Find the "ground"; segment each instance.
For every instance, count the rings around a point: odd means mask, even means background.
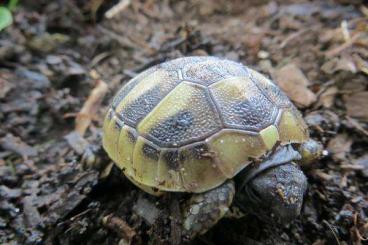
[[[70,0],[50,1],[43,0],[36,3],[21,1],[14,13],[14,23],[0,34],[0,244],[181,244],[177,200],[175,194],[157,199],[141,192],[122,176],[105,155],[100,146],[102,119],[115,91],[138,73],[151,66],[171,58],[193,55],[215,55],[241,62],[273,78],[302,112],[314,138],[322,142],[325,149],[323,159],[302,167],[310,182],[301,217],[289,224],[279,224],[266,221],[249,214],[239,219],[225,218],[206,234],[188,243],[194,244],[362,244],[368,237],[368,27],[368,9],[362,1],[297,1],[225,1],[125,1],[94,0],[90,1],[74,1]]]

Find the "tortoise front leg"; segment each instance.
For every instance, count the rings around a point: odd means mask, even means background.
[[[232,203],[235,192],[235,187],[233,181],[228,181],[218,187],[203,193],[195,194],[184,204],[183,209],[183,231],[184,239],[190,240],[199,234],[203,234],[207,231],[219,221],[225,214],[229,209],[229,207]]]

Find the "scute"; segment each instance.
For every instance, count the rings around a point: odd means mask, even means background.
[[[156,187],[161,190],[178,191],[185,191],[182,180],[181,171],[182,161],[179,155],[177,155],[173,152],[178,152],[177,148],[172,149],[162,149],[158,165],[157,183]],[[175,164],[168,163],[168,156],[176,157],[174,158]]]
[[[268,99],[274,103],[279,107],[290,107],[293,105],[292,104],[286,95],[270,80],[263,75],[251,69],[248,69],[250,74],[251,78],[254,82],[268,98]]]
[[[126,175],[133,176],[135,175],[133,168],[133,155],[134,149],[137,139],[138,136],[136,131],[130,127],[125,125],[122,128],[119,136],[118,151],[118,159],[116,162],[119,168],[123,170]]]
[[[163,191],[192,192],[199,193],[215,188],[234,176],[255,159],[261,157],[278,144],[302,143],[309,138],[307,127],[300,114],[282,91],[266,77],[238,63],[214,57],[186,57],[163,63],[147,70],[134,78],[117,93],[105,117],[103,129],[103,145],[108,154],[129,179],[146,191],[155,188]]]
[[[132,166],[134,174],[132,177],[138,182],[145,185],[149,186],[153,186],[157,185],[156,181],[158,169],[158,162],[160,154],[160,150],[159,147],[140,136],[139,136],[135,145],[133,155],[133,159]]]
[[[132,126],[136,126],[164,97],[179,83],[178,76],[177,72],[172,71],[168,71],[161,69],[159,69],[142,78],[139,83],[134,86],[117,105],[115,110],[120,116],[124,122]],[[122,96],[118,95],[118,99]]]
[[[258,131],[270,125],[274,122],[278,112],[278,108],[264,96],[253,82],[249,78],[243,77],[235,77],[220,81],[210,86],[210,90],[216,103],[217,103],[224,122],[227,127],[248,130]]]
[[[103,141],[104,148],[109,150],[108,151],[111,153],[109,155],[113,161],[119,161],[117,152],[119,135],[122,127],[123,126],[120,120],[112,113],[108,113],[107,117],[105,120],[104,128],[105,128],[104,132],[105,132],[104,136]]]
[[[218,165],[222,163],[217,161],[217,158],[213,151],[212,153],[208,146],[205,142],[200,142],[196,143],[180,148],[180,154],[183,161],[181,172],[183,184],[184,188],[186,192],[203,192],[213,188],[223,183],[227,178],[221,170]]]
[[[308,132],[307,127],[299,112],[295,110],[284,110],[281,115],[280,119],[277,125],[281,141],[281,142],[285,144],[290,143],[300,143],[305,141],[308,140],[309,136]]]
[[[134,87],[146,77],[157,69],[157,67],[152,67],[142,72],[136,76],[132,79],[118,91],[113,100],[111,106],[115,110],[118,105],[126,96]]]
[[[170,71],[176,71],[183,70],[187,65],[191,65],[197,63],[207,61],[207,62],[212,61],[217,61],[222,59],[216,57],[198,56],[194,56],[192,57],[187,57],[179,58],[172,60],[168,62],[165,62],[159,65],[160,68]]]
[[[192,63],[185,66],[182,70],[183,78],[190,81],[193,81],[206,86],[210,85],[220,80],[230,77],[249,77],[249,74],[246,68],[242,65],[238,63],[226,60],[216,59],[211,60],[207,60],[200,62]]]
[[[216,111],[211,105],[209,98],[205,89],[199,85],[188,82],[182,82],[155,107],[139,124],[137,128],[139,133],[146,136],[151,140],[164,147],[176,147],[200,140],[221,129],[221,121]]]
[[[227,178],[232,178],[234,176],[251,162],[251,158],[257,158],[264,154],[267,150],[266,145],[258,133],[241,131],[242,130],[224,129],[218,133],[214,135],[207,140],[210,148],[212,152],[216,152],[219,164],[218,165],[221,170]]]

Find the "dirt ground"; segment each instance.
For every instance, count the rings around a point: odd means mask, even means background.
[[[239,219],[225,218],[206,234],[188,243],[196,244],[368,244],[368,7],[361,1],[336,0],[332,1],[243,1],[239,0],[177,1],[125,1],[93,0],[65,0],[21,1],[15,12],[13,25],[0,33],[0,244],[180,244],[180,230],[175,218],[177,204],[172,196],[157,199],[141,192],[126,180],[112,164],[101,148],[101,127],[104,115],[114,93],[131,78],[148,67],[172,58],[193,55],[213,55],[241,62],[273,78],[303,113],[310,128],[312,137],[322,142],[325,148],[323,159],[302,167],[310,182],[301,217],[289,224],[267,222],[249,214]]]

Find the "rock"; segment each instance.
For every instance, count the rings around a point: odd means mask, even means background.
[[[0,197],[2,198],[11,199],[20,197],[22,193],[20,189],[11,189],[4,185],[1,185],[0,188]]]
[[[16,153],[20,155],[24,158],[33,157],[33,156],[37,156],[38,153],[36,149],[30,146],[24,142],[19,138],[9,133],[4,137],[0,139],[0,145],[5,149]]]
[[[40,73],[28,70],[24,68],[17,68],[16,71],[16,75],[17,73],[18,77],[23,78],[28,82],[31,88],[38,89],[42,89],[50,87],[50,83],[51,84],[48,78],[44,75]]]
[[[141,197],[140,197],[137,202],[133,207],[133,211],[151,225],[154,224],[157,219],[159,215],[159,211],[154,204],[149,201],[148,200]]]

